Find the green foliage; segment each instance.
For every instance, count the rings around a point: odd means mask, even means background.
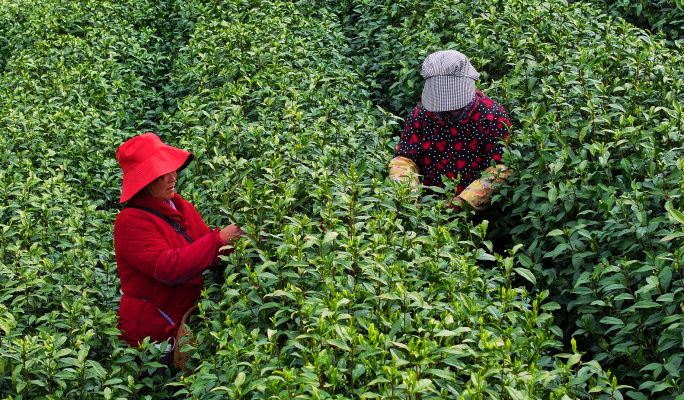
[[[507,162],[518,171],[517,177],[494,198],[495,210],[486,215],[493,223],[495,239],[525,246],[516,256],[517,264],[535,271],[538,291],[549,290],[551,298],[563,307],[555,313],[566,338],[576,336],[583,348],[591,351],[597,361],[641,392],[632,391],[627,394],[636,399],[648,397],[673,398],[682,393],[682,301],[680,212],[682,181],[681,145],[683,61],[681,55],[624,22],[618,23],[585,4],[569,6],[528,1],[496,2],[452,3],[410,2],[343,4],[338,12],[347,18],[352,58],[364,66],[375,66],[376,73],[367,82],[379,82],[376,97],[396,113],[406,113],[420,98],[420,62],[432,51],[453,47],[469,55],[485,76],[480,88],[506,106],[515,124],[514,139]],[[371,35],[353,35],[355,30],[375,32]]]
[[[543,287],[555,287],[558,291],[554,297],[567,311],[567,321],[574,321],[577,330],[567,332],[584,339],[598,361],[648,395],[671,398],[681,393],[682,328],[680,324],[683,283],[680,270],[681,241],[668,242],[678,229],[668,215],[667,206],[681,208],[681,154],[682,56],[647,37],[613,30],[598,16],[594,16],[599,37],[585,39],[576,52],[565,52],[521,64],[531,76],[539,77],[540,84],[510,81],[506,90],[521,124],[514,164],[522,171],[516,185],[500,194],[511,202],[511,218],[499,219],[501,229],[526,246],[526,253],[520,256],[519,262],[535,270]],[[532,103],[518,101],[527,91],[536,99]]]
[[[680,0],[600,0],[591,0],[592,3],[601,8],[607,13],[617,17],[621,17],[638,27],[649,30],[655,33],[660,32],[664,33],[669,39],[676,40],[684,39],[684,1]]]
[[[26,399],[49,398],[135,398],[141,393],[170,394],[159,380],[140,379],[143,370],[156,364],[157,350],[150,344],[134,350],[119,343],[115,316],[120,294],[113,253],[112,226],[116,216],[120,177],[114,154],[117,146],[153,118],[156,109],[167,104],[161,92],[170,70],[173,52],[178,50],[189,30],[191,13],[179,14],[181,3],[60,1],[0,2],[0,138],[0,264],[0,390],[3,398]]]
[[[616,22],[590,6],[531,1],[331,1],[121,2],[53,1],[0,2],[0,199],[0,388],[3,398],[167,398],[173,395],[200,398],[524,398],[589,397],[674,398],[682,393],[682,241],[681,184],[682,56],[624,21]],[[212,227],[239,222],[254,238],[238,243],[223,275],[209,277],[195,331],[200,343],[191,349],[194,375],[182,378],[174,370],[161,379],[142,378],[142,371],[156,367],[159,351],[147,342],[138,350],[118,342],[115,317],[119,295],[111,231],[118,209],[120,174],[113,152],[127,137],[151,129],[169,143],[193,151],[198,157],[178,183],[184,197],[194,203]],[[420,63],[429,52],[453,47],[469,55],[483,75],[482,89],[505,106],[513,118],[515,139],[506,159],[519,173],[495,198],[495,209],[473,224],[446,212],[443,202],[385,179],[402,115],[420,100]],[[505,257],[495,252],[504,243],[510,249]]]

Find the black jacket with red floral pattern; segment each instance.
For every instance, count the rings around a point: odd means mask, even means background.
[[[504,142],[510,139],[509,134],[510,120],[503,107],[477,90],[474,106],[468,115],[459,120],[454,119],[449,112],[436,113],[425,110],[421,102],[408,118],[394,157],[405,157],[413,160],[420,169],[423,185],[443,187],[442,176],[453,178],[461,177],[456,190],[458,194],[471,183],[480,177],[480,172],[489,167],[492,159],[499,163],[503,154]]]

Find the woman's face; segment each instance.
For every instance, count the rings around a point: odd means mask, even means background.
[[[174,197],[175,193],[175,184],[177,180],[177,171],[172,172],[159,177],[146,186],[147,189],[150,195],[158,199],[163,200],[170,200]]]

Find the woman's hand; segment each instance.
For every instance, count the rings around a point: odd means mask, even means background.
[[[453,199],[452,198],[452,202],[448,203],[449,204],[445,207],[453,209],[455,214],[460,213],[462,210],[462,206],[461,208],[462,201],[457,197]]]
[[[233,240],[245,235],[245,232],[238,226],[234,224],[231,224],[219,232],[220,239],[224,241],[227,244],[231,244]]]

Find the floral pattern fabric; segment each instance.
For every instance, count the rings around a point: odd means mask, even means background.
[[[456,190],[458,195],[471,183],[479,178],[481,172],[490,166],[491,159],[500,164],[505,146],[502,142],[510,140],[509,135],[510,120],[503,107],[477,90],[474,104],[468,114],[456,120],[449,112],[435,113],[426,110],[422,104],[418,105],[408,118],[394,157],[405,157],[413,160],[420,169],[423,185],[443,187],[442,176],[453,178],[461,177]]]

